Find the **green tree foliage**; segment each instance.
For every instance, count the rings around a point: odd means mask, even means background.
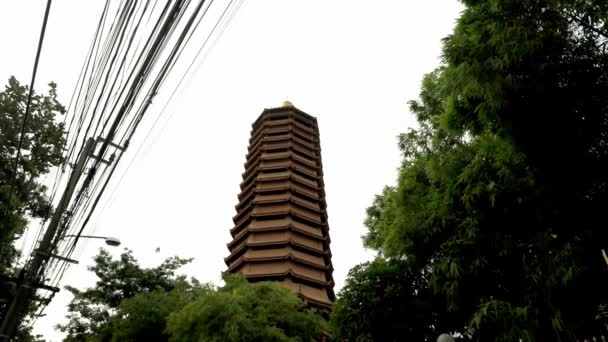
[[[463,318],[461,330],[482,341],[566,341],[605,331],[603,323],[595,319],[600,305],[607,303],[608,274],[600,253],[608,238],[604,212],[608,202],[608,61],[606,53],[608,5],[604,2],[541,0],[467,0],[453,34],[444,40],[444,64],[425,78],[419,101],[411,102],[411,109],[418,119],[419,127],[401,135],[400,146],[404,156],[396,187],[387,187],[368,210],[366,244],[388,257],[404,258],[415,268],[429,273],[429,284],[436,293],[444,297],[449,310]]]
[[[122,309],[137,314],[147,309],[149,313],[160,306],[149,299],[161,299],[170,307],[169,303],[176,303],[185,293],[175,294],[176,287],[186,293],[190,287],[199,284],[194,280],[191,284],[182,276],[177,276],[175,271],[192,260],[175,257],[169,258],[157,267],[151,268],[142,268],[134,257],[131,251],[127,250],[115,261],[107,251],[102,249],[94,259],[95,264],[88,268],[99,278],[95,286],[82,291],[72,287],[66,287],[74,296],[68,307],[68,323],[57,326],[59,330],[67,333],[65,341],[111,341],[114,337],[115,328],[112,323],[117,322],[120,332],[117,336],[132,336],[137,333],[124,328],[126,322],[133,322],[135,329],[135,324],[142,324],[137,317],[132,317],[125,321]],[[134,304],[145,302],[156,305],[155,307],[137,308]],[[156,313],[143,320],[148,319],[152,322],[158,322],[158,318]],[[139,299],[133,299],[139,294]]]
[[[43,335],[33,333],[33,328],[30,323],[32,322],[26,322],[29,324],[25,324],[19,327],[14,336],[13,339],[16,342],[45,342]]]
[[[289,290],[271,282],[263,282],[251,284],[244,279],[239,277],[225,276],[226,285],[218,289],[204,288],[200,291],[198,298],[181,310],[174,313],[169,317],[167,331],[171,336],[170,341],[230,342],[243,341],[295,342],[302,341],[315,341],[320,337],[325,326],[325,321],[318,312],[305,308],[304,302]]]
[[[104,249],[95,258],[95,265],[90,268],[99,279],[94,287],[81,291],[68,286],[74,297],[68,308],[68,323],[58,326],[59,330],[67,333],[65,341],[270,341],[314,341],[320,336],[325,326],[325,321],[318,312],[306,309],[302,300],[288,290],[275,284],[266,282],[251,284],[239,277],[225,276],[226,285],[220,288],[207,284],[201,284],[194,279],[188,280],[183,276],[176,276],[175,271],[191,260],[174,257],[153,268],[141,268],[129,250],[115,260]]]
[[[5,273],[13,264],[16,253],[12,243],[23,234],[29,217],[46,217],[51,209],[45,194],[46,187],[40,183],[40,177],[48,173],[51,168],[60,164],[62,156],[62,149],[64,141],[63,132],[63,124],[58,121],[60,115],[65,114],[65,108],[57,101],[56,85],[50,82],[48,95],[40,94],[33,94],[30,111],[25,128],[21,157],[18,168],[8,217],[5,217],[11,181],[14,177],[14,159],[16,155],[29,89],[21,84],[12,76],[4,90],[0,92],[0,243],[2,247],[0,258],[0,272]]]
[[[434,341],[441,332],[449,331],[448,315],[445,310],[435,311],[443,307],[441,299],[436,297],[428,287],[428,282],[423,274],[412,269],[407,261],[399,259],[386,259],[379,257],[374,260],[358,265],[351,269],[332,311],[331,318],[334,334],[338,340],[361,341]]]
[[[168,291],[164,289],[160,289],[149,292],[143,292],[133,297],[123,300],[119,306],[116,315],[112,317],[110,325],[111,329],[112,341],[168,341],[170,336],[166,331],[166,323],[170,314],[181,309],[192,301],[197,298],[200,290],[200,286],[197,282],[191,283],[181,280],[176,282],[175,287]]]
[[[29,91],[28,87],[21,84],[12,76],[0,94],[0,319],[3,317],[15,291],[15,284],[9,280],[15,276],[14,267],[18,255],[13,243],[21,237],[28,222],[33,218],[46,218],[52,209],[45,193],[46,188],[41,181],[41,177],[48,173],[52,167],[58,166],[61,162],[63,143],[64,145],[63,125],[60,120],[66,109],[58,102],[55,83],[49,83],[48,94],[33,94],[28,119],[26,123],[21,150],[21,155],[16,175],[14,168],[18,144]],[[22,341],[37,340],[23,324],[17,333],[16,339]],[[10,205],[7,209],[11,182],[14,178],[14,186]],[[36,304],[32,302],[31,311],[35,310]]]

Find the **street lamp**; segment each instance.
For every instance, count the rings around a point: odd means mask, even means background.
[[[113,247],[119,246],[121,244],[120,240],[114,237],[91,236],[89,235],[65,235],[64,238],[69,237],[87,238],[94,239],[104,239],[106,244]]]

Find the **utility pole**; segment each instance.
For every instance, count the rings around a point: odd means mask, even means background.
[[[80,178],[83,173],[84,168],[88,159],[92,154],[96,146],[96,140],[90,137],[86,142],[69,177],[68,183],[64,192],[38,248],[34,251],[34,255],[30,264],[26,266],[22,271],[22,281],[18,282],[16,293],[0,326],[0,341],[9,341],[13,335],[18,324],[22,319],[25,314],[25,310],[29,301],[33,296],[37,288],[40,288],[56,292],[60,289],[52,288],[41,283],[39,277],[42,267],[51,257],[67,261],[72,261],[53,253],[53,241],[58,233],[58,229]]]

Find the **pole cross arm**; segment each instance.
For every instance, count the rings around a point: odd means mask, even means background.
[[[49,223],[37,250],[34,254],[31,262],[24,271],[24,281],[19,284],[10,304],[0,325],[0,340],[4,340],[9,339],[14,333],[16,327],[23,318],[27,304],[35,294],[36,288],[54,291],[56,289],[42,284],[45,287],[36,286],[34,280],[39,273],[44,269],[44,262],[51,257],[72,263],[71,259],[66,258],[52,253],[53,242],[57,235],[61,222],[71,200],[84,168],[94,149],[95,145],[95,139],[89,138],[86,142],[69,177],[66,187]]]
[[[79,262],[80,261],[64,257],[57,254],[46,252],[41,251],[36,249],[34,253],[41,255],[48,258],[49,257],[55,258],[56,259],[74,264],[78,264]]]
[[[125,151],[126,150],[126,146],[123,146],[125,147],[116,144],[110,141],[108,144],[109,145],[121,151]],[[105,142],[106,140],[106,139],[98,135],[96,143],[97,141],[97,143],[101,142]]]

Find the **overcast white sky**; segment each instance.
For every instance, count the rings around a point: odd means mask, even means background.
[[[342,0],[246,0],[228,29],[203,62],[198,64],[170,106],[140,155],[128,170],[120,186],[110,185],[108,196],[116,186],[112,197],[105,197],[89,234],[118,237],[144,265],[151,266],[172,255],[196,258],[183,272],[204,281],[219,282],[220,273],[226,269],[223,258],[229,254],[225,245],[228,241],[252,122],[266,108],[279,106],[286,99],[302,110],[318,118],[321,140],[336,289],[341,289],[349,268],[372,257],[374,252],[364,250],[360,237],[364,232],[365,210],[385,184],[394,184],[400,159],[396,136],[416,123],[405,102],[418,96],[422,76],[438,65],[442,38],[451,31],[462,6],[455,0],[380,1]],[[41,91],[49,81],[58,82],[60,99],[67,105],[99,17],[104,1],[54,0],[52,6],[36,84]],[[0,5],[0,86],[13,74],[24,84],[29,81],[46,0],[1,0]],[[101,245],[97,239],[80,244],[79,258],[82,263],[72,267],[62,282],[82,288],[95,282],[86,267]],[[51,327],[63,321],[70,295],[62,290],[46,311],[47,316],[37,321],[36,331],[52,341],[59,341],[62,335]],[[131,147],[116,173],[119,179],[136,150]],[[139,132],[131,146],[138,146],[146,132]],[[154,106],[147,120],[153,120],[160,109]]]

